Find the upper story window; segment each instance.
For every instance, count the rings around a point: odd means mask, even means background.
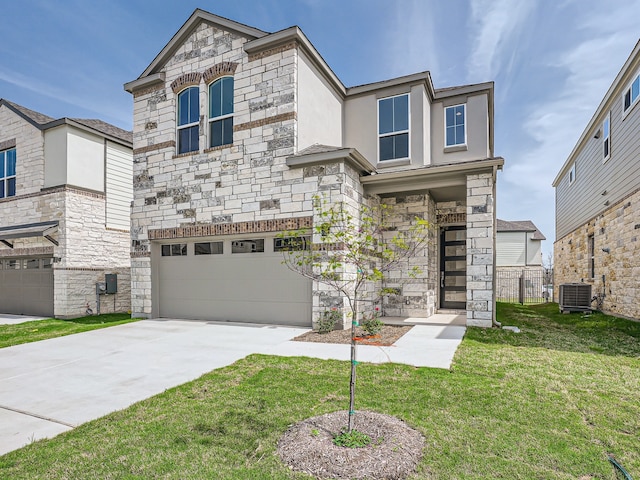
[[[625,113],[637,102],[640,97],[640,74],[638,74],[631,83],[628,88],[625,92],[623,96],[623,112]]]
[[[234,84],[234,77],[227,76],[214,81],[209,87],[209,128],[210,146],[215,147],[223,145],[228,145],[233,143]]]
[[[610,156],[610,112],[603,122],[602,126],[603,144],[603,161],[609,160]]]
[[[446,107],[445,112],[445,147],[464,145],[466,144],[466,123],[465,119],[466,115],[466,107],[465,103],[460,105]]]
[[[4,198],[14,196],[16,195],[16,148],[11,149],[0,152],[0,198]]]
[[[403,94],[403,95],[381,99],[378,102],[379,153],[379,157],[380,161],[396,159],[402,159],[409,158],[409,94]]]
[[[574,182],[576,178],[576,167],[575,162],[571,167],[570,171],[569,172],[569,184],[575,183]]]
[[[178,125],[177,129],[178,143],[178,154],[181,154],[199,150],[199,87],[195,86],[186,89],[178,94]]]

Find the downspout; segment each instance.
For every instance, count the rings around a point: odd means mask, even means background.
[[[492,281],[492,326],[499,328],[502,327],[501,323],[496,320],[496,284],[497,266],[496,268],[497,261],[496,257],[497,247],[497,223],[496,219],[497,217],[496,212],[497,204],[496,206],[497,177],[497,166],[493,166],[493,190],[492,194],[493,200],[493,207],[492,212],[493,222],[493,259],[492,266],[493,270]]]

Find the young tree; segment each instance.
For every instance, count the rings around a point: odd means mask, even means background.
[[[356,359],[356,328],[362,315],[362,306],[365,301],[376,302],[382,295],[397,292],[396,288],[385,288],[383,284],[389,272],[402,267],[406,268],[406,281],[419,275],[421,271],[418,266],[409,267],[408,259],[427,246],[429,239],[429,223],[416,216],[409,226],[401,228],[390,224],[394,208],[378,202],[372,207],[363,205],[358,209],[341,202],[330,205],[319,197],[314,197],[316,223],[311,230],[300,230],[285,232],[279,235],[288,246],[284,253],[284,262],[291,270],[317,282],[326,285],[346,298],[348,303],[348,313],[351,318],[351,366],[349,396],[349,410],[347,432],[352,432],[355,411]]]

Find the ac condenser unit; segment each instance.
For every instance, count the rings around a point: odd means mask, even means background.
[[[591,311],[591,285],[582,283],[572,283],[570,284],[561,284],[559,290],[559,307],[561,312],[584,311]]]

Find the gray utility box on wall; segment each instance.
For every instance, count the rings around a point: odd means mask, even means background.
[[[117,293],[117,274],[105,274],[106,290],[105,294],[113,294]]]

